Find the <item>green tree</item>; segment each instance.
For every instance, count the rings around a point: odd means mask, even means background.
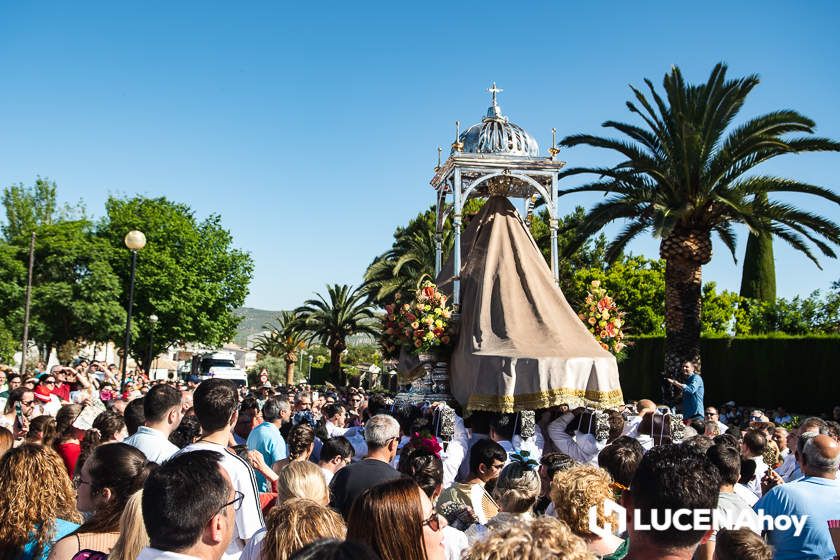
[[[308,332],[310,340],[316,340],[325,345],[330,351],[330,372],[342,385],[346,383],[341,368],[341,355],[347,348],[347,338],[355,334],[378,335],[377,325],[371,305],[362,289],[354,289],[349,285],[327,285],[327,298],[318,293],[314,299],[307,300],[295,312],[300,315],[304,329]]]
[[[566,296],[570,304],[576,311],[581,309],[587,293],[587,288],[593,280],[600,280],[602,285],[625,313],[623,331],[629,335],[662,334],[664,327],[664,295],[665,291],[664,270],[664,261],[648,259],[641,256],[631,256],[622,258],[606,269],[596,268],[583,268],[575,272],[573,287]]]
[[[3,232],[7,240],[22,236],[27,236],[39,226],[51,224],[55,221],[57,212],[56,193],[57,187],[54,182],[38,177],[33,187],[27,187],[22,184],[13,185],[4,189],[2,200],[6,216],[6,222],[3,227]]]
[[[286,384],[291,386],[294,382],[294,369],[298,360],[299,352],[305,348],[306,342],[300,318],[294,312],[284,311],[276,319],[276,324],[269,324],[265,325],[267,332],[257,337],[253,349],[263,356],[282,358],[285,362],[286,374]]]
[[[269,382],[275,386],[285,383],[286,367],[284,360],[278,357],[266,355],[257,361],[253,367],[249,369],[247,373],[249,386],[260,386],[259,375],[264,368],[267,372]]]
[[[406,227],[398,227],[394,234],[394,240],[391,249],[375,258],[366,271],[362,289],[377,304],[382,306],[393,302],[393,296],[398,292],[414,292],[424,275],[434,279],[436,243],[436,211],[434,205],[409,221]],[[448,217],[444,222],[441,237],[443,263],[451,253],[453,245],[452,222]],[[473,198],[468,200],[463,209],[464,227],[485,203],[483,199]]]
[[[759,82],[757,75],[728,81],[724,64],[717,64],[705,85],[688,85],[676,66],[663,78],[664,100],[648,79],[649,97],[631,86],[637,100],[626,105],[645,122],[645,127],[612,121],[602,124],[625,135],[618,139],[582,134],[568,136],[560,143],[567,147],[582,145],[610,149],[623,157],[614,167],[580,167],[563,172],[565,177],[591,173],[601,177],[594,182],[559,192],[563,195],[579,192],[605,192],[609,197],[593,207],[577,231],[576,245],[616,220],[627,220],[624,228],[607,248],[607,260],[615,260],[631,240],[647,229],[660,239],[660,255],[666,262],[665,322],[666,326],[665,372],[673,376],[682,361],[700,362],[702,265],[709,263],[712,253],[711,235],[715,232],[735,258],[736,240],[733,223],[743,223],[753,232],[778,236],[819,265],[808,241],[828,257],[836,257],[829,244],[840,244],[840,227],[831,220],[787,204],[759,199],[765,193],[792,192],[812,195],[835,205],[840,203],[840,197],[828,189],[789,179],[748,173],[757,165],[779,155],[803,152],[840,150],[840,143],[829,139],[791,134],[811,134],[816,123],[793,110],[782,110],[751,118],[737,126],[731,127],[749,93]]]
[[[36,225],[36,236],[30,326],[31,338],[47,345],[47,350],[63,348],[68,342],[89,341],[105,341],[115,338],[125,321],[125,311],[119,302],[121,291],[120,283],[109,262],[111,246],[93,235],[93,224],[85,219]],[[21,235],[13,240],[21,266],[28,261],[29,235]]]
[[[6,363],[10,362],[15,352],[20,346],[19,335],[22,331],[22,324],[24,300],[24,293],[26,281],[26,269],[24,265],[17,257],[17,248],[4,241],[0,241],[0,360]]]
[[[216,346],[232,340],[239,320],[232,312],[243,304],[253,272],[253,261],[247,253],[234,248],[231,234],[222,227],[220,216],[213,215],[201,221],[197,220],[189,206],[166,199],[137,196],[130,198],[110,197],[106,203],[106,215],[99,224],[98,235],[110,245],[111,264],[121,280],[122,290],[121,305],[126,308],[131,260],[124,243],[126,233],[135,229],[145,232],[148,244],[138,253],[133,318],[133,332],[131,354],[138,357],[146,355],[152,326],[148,319],[153,313],[160,319],[154,328],[154,356],[176,342],[192,342]]]
[[[775,266],[772,234],[756,232],[748,235],[742,271],[742,279],[740,289],[740,295],[745,298],[757,299],[768,302],[776,301],[776,283]],[[756,196],[757,201],[761,206],[769,203],[768,196],[764,193]]]

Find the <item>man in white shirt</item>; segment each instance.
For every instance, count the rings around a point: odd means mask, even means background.
[[[340,470],[351,463],[352,458],[354,454],[354,449],[350,442],[343,436],[337,436],[325,441],[321,449],[320,458],[318,465],[324,475],[327,485],[329,486],[335,474]]]
[[[143,411],[145,419],[144,425],[139,427],[135,433],[123,441],[143,452],[148,461],[161,464],[178,452],[178,447],[171,443],[168,439],[171,433],[177,429],[183,416],[180,392],[174,387],[164,384],[159,384],[152,387],[143,399]]]
[[[569,456],[577,462],[598,466],[597,462],[598,454],[606,445],[606,441],[597,441],[594,435],[575,430],[575,436],[571,435],[566,431],[569,425],[584,410],[580,408],[572,412],[565,413],[548,425],[548,436],[559,451]]]
[[[510,463],[512,454],[527,452],[528,457],[538,462],[541,458],[544,442],[539,427],[535,425],[535,436],[525,439],[516,434],[516,427],[520,420],[519,413],[501,413],[493,416],[490,421],[489,437],[504,448],[508,456],[506,464]]]
[[[329,438],[345,435],[348,430],[345,426],[347,414],[346,410],[341,404],[328,404],[323,407],[322,411],[322,415],[325,420],[325,428]]]
[[[755,477],[746,485],[759,499],[762,495],[761,481],[769,466],[765,463],[762,455],[766,447],[767,443],[766,438],[763,433],[757,430],[748,430],[744,434],[741,444],[741,454],[743,458],[753,460],[756,465]]]
[[[222,455],[214,451],[199,451],[191,453],[179,455],[151,473],[145,482],[142,503],[143,520],[151,544],[141,551],[137,560],[185,560],[189,559],[220,560],[233,534],[235,525],[235,512],[242,504],[242,495],[233,489],[230,480],[221,465]]]
[[[221,466],[229,477],[234,490],[243,495],[241,506],[236,510],[234,535],[223,556],[224,560],[237,560],[241,554],[246,541],[265,526],[259,500],[259,493],[254,473],[248,462],[231,451],[227,447],[233,429],[238,419],[238,394],[235,386],[231,381],[217,378],[212,378],[202,382],[194,391],[194,409],[202,429],[202,438],[196,442],[185,447],[176,457],[199,450],[214,450],[222,455]]]

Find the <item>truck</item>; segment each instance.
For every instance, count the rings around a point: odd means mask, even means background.
[[[244,369],[236,366],[234,353],[231,352],[219,351],[198,354],[192,357],[189,380],[197,382],[212,378],[228,379],[233,381],[240,387],[247,385],[247,376]]]

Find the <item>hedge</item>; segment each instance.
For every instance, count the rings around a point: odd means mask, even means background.
[[[717,405],[732,400],[741,405],[769,408],[781,405],[790,411],[805,413],[827,412],[840,403],[840,336],[795,336],[768,335],[730,338],[701,338],[701,359],[705,390],[705,403]],[[664,360],[664,337],[646,337],[633,340],[626,359],[619,364],[621,384],[626,401],[644,398],[661,399],[661,376]]]

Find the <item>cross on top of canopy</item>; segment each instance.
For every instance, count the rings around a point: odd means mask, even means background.
[[[539,145],[533,136],[504,116],[498,103],[497,94],[503,91],[494,82],[487,91],[491,93],[491,104],[483,120],[460,133],[460,124],[456,122],[456,139],[452,144],[450,156],[444,164],[439,163],[431,183],[434,188],[445,193],[451,192],[456,168],[460,169],[464,197],[502,195],[518,198],[529,198],[540,193],[547,199],[552,198],[546,195],[551,186],[553,177],[564,164],[554,159],[556,155],[554,136],[548,157],[539,157]]]
[[[482,121],[460,133],[460,123],[456,121],[456,132],[450,155],[444,163],[440,161],[441,151],[438,147],[438,162],[431,184],[437,192],[436,274],[441,271],[442,257],[441,235],[447,216],[452,215],[453,225],[454,303],[458,306],[461,263],[461,248],[460,243],[463,205],[471,197],[503,196],[526,199],[526,220],[530,215],[533,203],[538,195],[542,197],[549,216],[551,267],[556,282],[558,278],[557,233],[557,191],[558,175],[565,162],[556,160],[556,131],[552,129],[552,144],[546,157],[540,157],[537,141],[522,128],[512,123],[502,114],[496,95],[502,91],[494,83],[490,89],[491,105]]]

